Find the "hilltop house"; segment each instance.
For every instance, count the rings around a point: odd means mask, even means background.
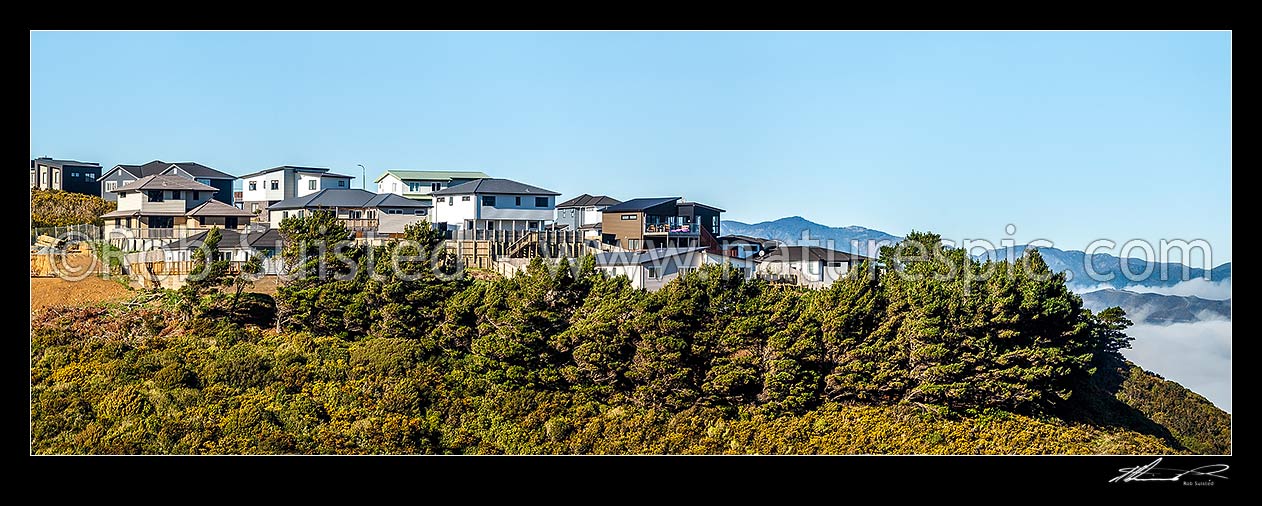
[[[30,178],[31,188],[36,188],[48,190],[60,190],[91,195],[99,195],[99,186],[96,182],[100,175],[101,169],[100,165],[94,162],[83,162],[71,160],[61,160],[43,157],[30,160]]]
[[[756,263],[751,259],[741,259],[708,252],[706,247],[677,247],[653,249],[635,252],[613,252],[601,253],[595,256],[596,265],[599,270],[614,276],[626,276],[633,288],[655,291],[680,276],[706,265],[719,265],[726,264],[735,268],[744,279],[750,279],[755,275]]]
[[[234,202],[233,186],[236,177],[193,162],[185,162],[171,163],[155,160],[142,165],[116,165],[96,180],[100,183],[100,195],[107,200],[117,201],[118,197],[116,190],[144,177],[161,175],[183,177],[215,188],[213,199],[229,204]]]
[[[869,259],[862,256],[815,246],[794,246],[780,245],[751,258],[757,260],[757,273],[780,277],[791,277],[798,285],[816,288],[825,288],[844,276],[859,263]]]
[[[351,176],[331,173],[328,168],[289,166],[280,166],[242,176],[242,197],[237,206],[256,215],[259,222],[272,222],[268,207],[283,200],[310,195],[325,189],[350,189]]]
[[[760,254],[774,248],[780,243],[778,241],[736,234],[717,237],[721,252],[726,255],[739,258],[749,258]]]
[[[571,230],[582,230],[589,233],[591,239],[599,239],[602,225],[602,211],[612,205],[621,204],[619,200],[604,195],[594,196],[587,194],[582,195],[566,201],[556,206],[557,214],[555,222],[558,227],[563,226]]]
[[[490,178],[487,174],[477,171],[430,171],[408,170],[388,170],[375,181],[378,186],[377,193],[391,193],[433,204],[431,193],[440,190],[479,179]]]
[[[680,196],[657,198],[639,198],[606,207],[602,213],[602,241],[629,250],[639,250],[672,247],[703,246],[713,248],[717,253],[718,241],[714,238],[720,235],[720,215],[724,210],[699,203],[682,201]]]
[[[559,193],[510,180],[495,178],[483,178],[432,192],[434,199],[434,222],[446,223],[449,230],[539,230],[554,219],[555,198]]]
[[[112,240],[145,240],[128,244],[128,249],[141,249],[197,233],[212,226],[228,229],[242,228],[250,224],[251,214],[233,206],[214,199],[219,189],[185,177],[173,175],[150,175],[111,191],[118,203],[117,210],[102,215],[106,236]]]
[[[406,225],[428,219],[430,204],[392,194],[376,194],[360,189],[324,189],[312,194],[283,200],[269,206],[271,228],[279,228],[282,220],[291,216],[303,216],[317,210],[331,210],[340,221],[358,237],[400,235]]]

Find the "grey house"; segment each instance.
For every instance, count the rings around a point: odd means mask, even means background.
[[[101,166],[94,162],[84,162],[72,160],[61,160],[43,157],[30,160],[30,180],[31,188],[58,190],[94,195],[98,195],[100,188],[96,182],[101,173]]]
[[[606,195],[596,195],[584,194],[556,205],[557,213],[555,222],[558,227],[564,224],[569,230],[591,229],[598,238],[602,219],[601,212],[608,207],[622,202]]]
[[[187,178],[216,188],[214,199],[229,204],[234,204],[234,194],[233,185],[236,177],[194,162],[182,162],[172,163],[156,160],[140,165],[117,165],[98,178],[100,195],[108,201],[117,201],[117,195],[112,191],[141,178],[154,175],[173,175]]]

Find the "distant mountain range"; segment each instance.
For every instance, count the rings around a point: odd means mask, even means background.
[[[1136,323],[1164,324],[1177,323],[1188,323],[1206,320],[1231,318],[1231,300],[1208,300],[1193,296],[1180,296],[1149,293],[1138,293],[1124,290],[1107,289],[1098,291],[1080,294],[1086,307],[1094,311],[1099,311],[1112,306],[1118,306],[1125,310],[1129,318]]]
[[[1124,259],[1105,253],[1090,255],[1090,265],[1100,279],[1093,279],[1087,273],[1085,252],[1045,247],[1039,247],[1040,252],[1051,269],[1057,272],[1068,271],[1069,286],[1077,290],[1090,290],[1103,287],[1119,289],[1132,288],[1161,289],[1172,287],[1186,280],[1210,283],[1230,281],[1232,264],[1228,262],[1209,270],[1209,280],[1203,280],[1205,269],[1189,267],[1187,277],[1182,274],[1183,265],[1178,263],[1163,264],[1157,263],[1144,279],[1132,280],[1123,275],[1123,261],[1130,272],[1138,274],[1145,271],[1147,262],[1137,259]],[[737,221],[725,220],[722,225],[724,234],[738,234],[777,240],[794,245],[816,245],[872,257],[877,255],[877,251],[868,251],[868,241],[899,241],[901,237],[881,231],[858,226],[832,227],[816,223],[798,216],[793,216],[772,221],[749,224]],[[1002,248],[976,256],[981,260],[988,258],[1009,258],[1009,248]],[[1202,294],[1216,299],[1229,297],[1229,285],[1212,291],[1221,295]],[[1027,246],[1010,247],[1013,258],[1020,258]],[[858,248],[853,246],[851,241],[858,241]]]
[[[722,233],[741,235],[777,240],[792,245],[814,245],[842,251],[875,257],[876,251],[867,251],[868,241],[899,241],[901,237],[860,226],[832,227],[812,222],[799,216],[793,216],[772,221],[753,224],[748,224],[738,221],[726,220],[722,221]],[[859,241],[859,248],[852,248],[852,241]],[[807,239],[803,239],[804,231]]]

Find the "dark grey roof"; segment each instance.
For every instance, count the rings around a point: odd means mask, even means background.
[[[642,211],[646,209],[677,201],[682,197],[660,197],[658,198],[639,198],[620,203],[609,207],[604,210],[606,212],[619,212]]]
[[[553,196],[560,195],[560,193],[506,179],[496,178],[482,178],[432,192],[431,195],[493,194],[549,195]]]
[[[394,194],[378,194],[361,189],[325,189],[309,195],[287,199],[268,206],[268,210],[282,210],[312,208],[361,208],[384,207],[431,207],[429,203],[410,199]]]
[[[772,241],[768,239],[755,237],[746,235],[735,234],[731,234],[718,237],[717,240],[721,243],[741,241],[759,244],[764,244]]]
[[[756,258],[762,261],[796,262],[805,260],[814,261],[840,261],[857,262],[869,259],[863,256],[816,246],[778,246]]]
[[[587,194],[582,195],[566,201],[556,206],[558,208],[581,207],[593,207],[617,205],[622,202],[618,200],[604,195],[594,196]]]
[[[236,179],[236,177],[206,166],[193,162],[177,162],[170,165],[177,166],[181,169],[194,177],[212,179]]]
[[[138,178],[153,175],[157,175],[171,166],[172,164],[158,160],[155,160],[144,164],[136,165],[119,164],[102,174],[99,180],[103,179],[116,169],[122,170],[127,172]]]
[[[40,164],[57,167],[72,166],[78,166],[100,168],[99,164],[95,162],[86,162],[71,160],[62,160],[45,157],[42,157],[31,160],[31,168],[34,168],[35,164]]]
[[[695,202],[683,201],[678,203],[679,206],[693,206],[705,208],[713,210],[719,212],[726,212],[725,210],[712,206]]]
[[[328,177],[345,178],[349,179],[355,177],[353,176],[352,176],[340,174],[328,172],[326,172],[321,175],[321,177]]]
[[[242,248],[251,249],[279,249],[282,237],[278,229],[272,228],[262,230],[252,228],[246,230],[244,234],[239,230],[221,229],[222,236],[218,245],[219,249],[238,249]],[[181,250],[199,247],[204,241],[210,231],[205,231],[166,245],[162,249],[171,250]]]
[[[365,207],[374,207],[372,208],[385,207],[418,208],[433,207],[428,202],[411,199],[392,193],[386,193],[384,194],[377,194],[373,199],[369,200]]]
[[[253,213],[219,201],[214,199],[211,199],[189,210],[186,214],[188,216],[212,216],[216,217],[221,216],[250,217],[254,216]]]
[[[595,255],[596,265],[612,266],[617,265],[640,265],[707,249],[703,247],[692,247],[690,248],[663,248],[632,252],[608,252]]]
[[[247,178],[261,175],[276,171],[289,169],[300,172],[316,172],[327,173],[330,169],[326,168],[316,167],[292,166],[286,165],[284,166],[279,166],[243,175],[239,178]]]
[[[117,193],[128,191],[147,190],[183,190],[206,191],[218,191],[215,187],[204,184],[182,176],[166,175],[153,175],[147,176],[111,191]]]

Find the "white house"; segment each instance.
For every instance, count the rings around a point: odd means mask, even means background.
[[[494,178],[483,178],[433,192],[433,219],[435,223],[446,223],[449,230],[539,230],[554,220],[555,199],[560,193],[509,180]]]
[[[793,246],[779,245],[752,258],[758,261],[757,273],[775,276],[788,276],[799,285],[814,288],[825,288],[844,276],[859,263],[868,259],[859,255],[813,246]]]
[[[431,193],[443,189],[472,181],[477,179],[490,178],[487,174],[477,171],[432,171],[410,170],[388,170],[376,180],[378,194],[391,193],[413,199],[424,201],[432,204]]]
[[[622,202],[609,196],[601,195],[595,196],[587,194],[582,195],[566,201],[556,206],[557,211],[556,222],[557,226],[564,226],[571,230],[581,230],[585,232],[586,238],[597,240],[601,239],[602,211],[611,206]]]
[[[268,211],[270,206],[283,200],[310,195],[325,189],[350,189],[351,176],[331,173],[328,168],[289,166],[281,166],[242,176],[242,198],[238,206],[257,216],[260,222],[273,222]]]
[[[735,268],[743,279],[751,279],[755,274],[756,262],[751,259],[743,259],[711,253],[705,247],[690,247],[686,248],[664,248],[636,251],[611,252],[598,254],[595,258],[597,268],[610,275],[628,277],[633,288],[657,291],[666,284],[682,275],[708,265],[729,265]]]

